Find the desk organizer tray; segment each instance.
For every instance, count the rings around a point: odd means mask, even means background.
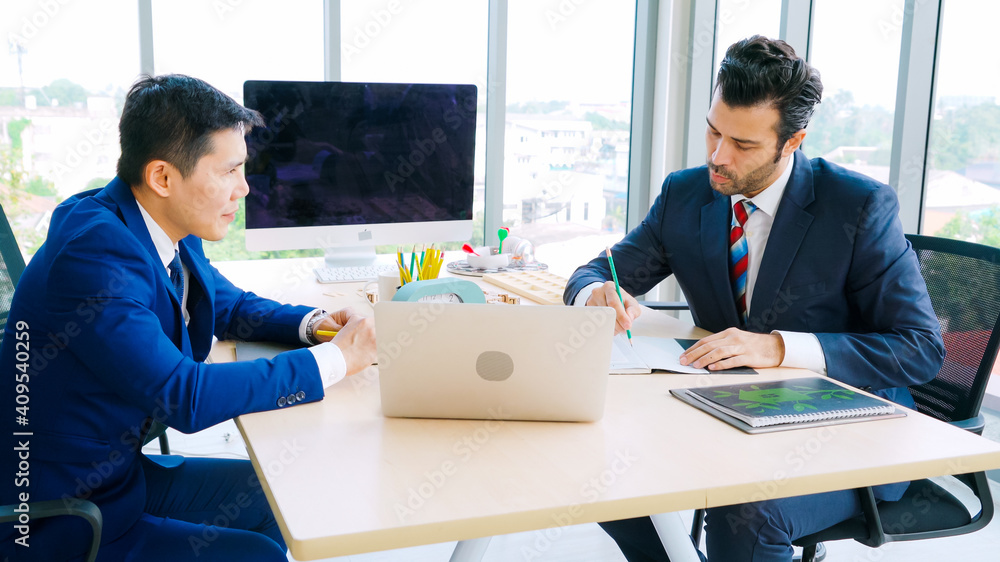
[[[568,279],[546,271],[521,271],[517,272],[491,273],[483,275],[483,280],[541,304],[561,305],[563,293]]]

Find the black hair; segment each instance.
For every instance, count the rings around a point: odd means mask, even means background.
[[[796,54],[793,48],[784,41],[755,35],[735,43],[729,47],[718,71],[716,86],[723,102],[732,107],[754,107],[762,105],[771,105],[779,112],[780,118],[777,126],[778,146],[779,152],[791,136],[798,131],[806,128],[817,104],[821,101],[823,87],[819,72]]]
[[[200,159],[212,150],[211,135],[219,131],[243,128],[246,133],[253,127],[263,125],[264,121],[258,112],[244,107],[227,95],[201,80],[183,75],[172,74],[153,77],[144,76],[134,83],[127,94],[119,125],[121,152],[117,167],[117,175],[130,186],[139,186],[143,184],[144,167],[152,160],[164,160],[177,168],[183,177],[189,177]]]

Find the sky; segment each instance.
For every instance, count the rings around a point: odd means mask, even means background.
[[[244,79],[322,79],[322,1],[314,0],[153,0],[156,72],[185,72],[205,79],[228,92],[239,93]],[[603,103],[629,100],[631,88],[634,7],[622,10],[622,0],[511,0],[509,10],[507,103],[559,99]],[[342,46],[343,80],[438,82],[468,82],[486,86],[487,0],[343,0]],[[22,57],[24,82],[29,88],[45,85],[58,78],[67,78],[97,92],[128,87],[138,74],[139,59],[136,0],[102,0],[100,11],[84,0],[5,0],[0,6],[0,34],[21,39],[26,50]],[[858,103],[894,107],[903,0],[816,0],[812,62],[821,72],[827,91],[850,90]],[[937,91],[940,96],[1000,96],[1000,54],[987,43],[1000,16],[1000,3],[993,0],[950,0],[946,2]],[[720,42],[724,45],[751,33],[776,34],[781,0],[720,0]],[[0,50],[0,86],[18,86],[17,56]]]

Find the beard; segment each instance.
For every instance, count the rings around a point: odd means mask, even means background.
[[[713,164],[710,160],[706,162],[708,169],[712,172],[731,180],[724,184],[718,184],[709,177],[711,188],[724,196],[741,195],[749,196],[765,189],[769,184],[769,179],[777,168],[780,161],[781,152],[776,152],[775,158],[769,160],[759,167],[740,176],[731,171]]]

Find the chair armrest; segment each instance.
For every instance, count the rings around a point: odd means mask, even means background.
[[[677,301],[640,301],[640,304],[654,310],[688,310],[689,308],[688,303]]]
[[[93,562],[96,558],[101,539],[103,520],[101,512],[97,505],[89,501],[76,498],[72,498],[65,500],[52,500],[28,503],[28,513],[32,519],[69,515],[81,517],[89,523],[93,532],[91,544],[88,550],[87,562]],[[14,510],[20,506],[14,505],[2,505],[0,509],[0,522],[16,522],[20,514]]]

